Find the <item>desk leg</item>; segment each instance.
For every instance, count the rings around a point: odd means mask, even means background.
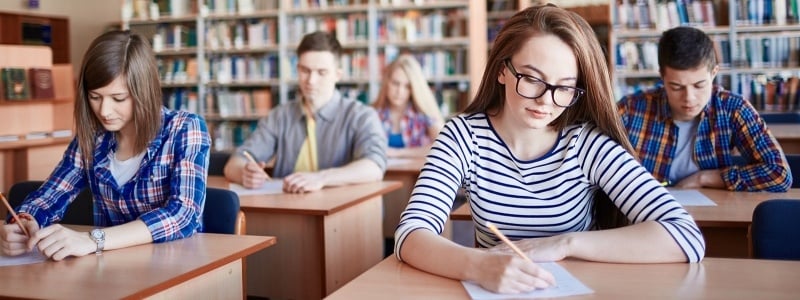
[[[149,297],[146,299],[244,299],[242,287],[243,282],[242,273],[243,264],[241,259],[240,259],[210,271],[187,281],[174,286]]]
[[[380,195],[327,216],[309,215],[290,213],[268,213],[244,209],[247,219],[247,234],[273,236],[278,239],[275,245],[247,257],[247,283],[248,295],[277,299],[320,299],[351,280],[377,263],[381,261],[383,244],[380,236],[381,228],[380,218],[381,208]]]

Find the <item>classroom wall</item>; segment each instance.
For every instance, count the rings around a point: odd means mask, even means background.
[[[120,0],[39,0],[39,9],[28,9],[28,0],[0,0],[0,11],[22,13],[61,16],[69,18],[70,46],[70,59],[76,74],[80,66],[83,54],[92,40],[98,35],[105,31],[108,26],[121,23]]]

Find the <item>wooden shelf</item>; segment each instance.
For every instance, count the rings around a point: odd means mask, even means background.
[[[73,98],[49,98],[47,99],[33,99],[11,100],[0,100],[0,106],[26,105],[34,103],[38,103],[61,102],[71,102]]]

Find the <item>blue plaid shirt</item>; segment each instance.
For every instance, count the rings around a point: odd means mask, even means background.
[[[202,213],[205,200],[207,169],[209,161],[210,139],[205,122],[196,115],[181,111],[172,111],[162,108],[162,128],[147,149],[136,175],[120,187],[110,172],[110,164],[117,142],[113,132],[98,134],[91,171],[86,169],[75,138],[69,145],[61,161],[42,187],[29,195],[18,211],[30,213],[43,228],[62,219],[68,206],[88,183],[94,197],[94,224],[100,227],[119,225],[139,219],[145,223],[150,231],[154,242],[163,242],[188,237],[202,230]]]
[[[693,158],[701,170],[718,169],[728,190],[743,191],[756,191],[785,192],[791,187],[792,179],[787,162],[766,124],[751,104],[740,96],[715,86],[710,100],[700,115],[700,121],[694,144]],[[646,91],[640,92],[624,97],[617,105],[632,145],[643,165],[657,180],[666,181],[676,149],[678,127],[673,122],[664,87],[659,87]],[[736,165],[734,158],[736,150],[745,160],[747,165]]]

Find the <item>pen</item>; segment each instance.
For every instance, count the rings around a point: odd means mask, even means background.
[[[257,161],[255,159],[248,151],[244,150],[243,153],[244,156],[251,162],[257,165],[258,165]]]
[[[30,235],[27,230],[22,223],[18,216],[8,202],[5,196],[1,193],[0,194],[0,200],[1,198],[4,205],[5,205],[12,217],[25,235],[30,238]]]
[[[521,257],[527,261],[531,263],[533,263],[533,261],[526,255],[501,232],[499,230],[495,225],[487,221],[486,226],[506,244],[515,252]]]
[[[661,182],[661,185],[665,187],[669,186],[670,184],[670,182],[668,181],[665,181]]]

